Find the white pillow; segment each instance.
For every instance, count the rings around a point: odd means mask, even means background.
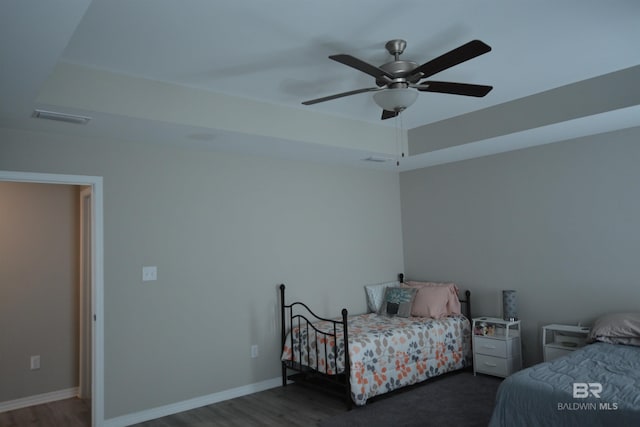
[[[630,312],[628,313],[615,313],[604,315],[597,319],[591,329],[588,340],[590,342],[597,341],[608,342],[606,343],[640,346],[640,312]]]
[[[367,303],[369,312],[373,312],[378,313],[383,303],[386,288],[394,286],[395,287],[400,286],[399,281],[393,281],[384,283],[369,285],[365,285],[365,289],[367,297]]]

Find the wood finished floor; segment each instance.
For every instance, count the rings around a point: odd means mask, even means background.
[[[135,427],[175,427],[189,426],[202,427],[206,426],[225,427],[282,426],[316,426],[321,420],[346,411],[346,406],[343,401],[330,395],[296,385],[289,385],[285,387],[280,387],[222,402],[139,424]]]
[[[136,427],[202,427],[206,426],[217,427],[296,426],[315,426],[322,420],[346,411],[346,406],[341,399],[293,384],[286,387],[278,387],[261,392],[225,401],[188,411],[137,424]],[[68,399],[61,401],[0,413],[0,427],[90,427],[90,407],[88,403],[78,399]]]
[[[0,427],[60,427],[64,426],[75,427],[86,427],[91,425],[91,409],[89,401],[73,398],[24,408],[2,413],[0,413]]]

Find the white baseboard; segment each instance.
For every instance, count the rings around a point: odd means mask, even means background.
[[[179,402],[139,412],[121,416],[105,420],[104,427],[123,427],[178,413],[205,406],[215,403],[274,388],[281,385],[282,381],[281,377],[277,377],[257,383],[247,385]]]
[[[78,395],[78,387],[71,388],[47,393],[46,393],[13,400],[10,401],[0,402],[0,413],[32,406],[75,397]]]

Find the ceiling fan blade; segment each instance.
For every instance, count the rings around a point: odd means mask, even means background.
[[[399,113],[395,111],[383,110],[381,118],[381,120],[384,120],[398,116]]]
[[[382,89],[375,87],[370,88],[364,88],[332,95],[303,102],[301,103],[304,105],[310,105],[327,101],[356,94],[373,91],[378,91]]]
[[[491,51],[491,47],[479,40],[473,40],[434,59],[425,63],[411,71],[410,75],[422,74],[421,78],[425,78],[440,72],[451,67]]]
[[[417,85],[410,85],[420,91],[443,93],[479,97],[483,97],[492,90],[492,86],[481,85],[438,81],[425,81]]]
[[[370,75],[377,79],[381,79],[387,81],[395,77],[392,74],[380,68],[347,54],[330,55],[329,58],[336,61]]]

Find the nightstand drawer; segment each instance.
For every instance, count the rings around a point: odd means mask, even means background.
[[[498,376],[505,377],[509,375],[509,361],[504,358],[489,356],[480,354],[476,354],[476,356],[474,368],[476,372],[483,373]]]
[[[508,356],[507,349],[507,341],[481,337],[475,337],[475,343],[474,351],[480,354],[494,356],[503,357],[503,358]]]

